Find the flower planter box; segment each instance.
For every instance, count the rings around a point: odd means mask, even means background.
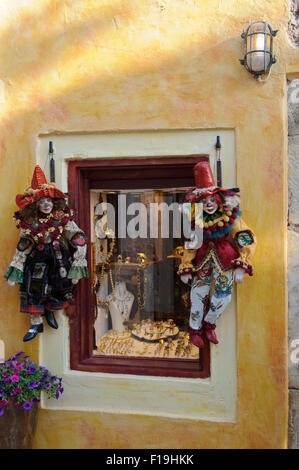
[[[5,409],[5,413],[0,417],[0,449],[31,449],[36,427],[39,407],[39,403],[34,403],[31,409],[27,410],[15,406],[15,400],[10,400]]]
[[[57,377],[44,367],[39,365],[28,359],[24,352],[20,352],[0,364],[0,449],[28,449],[32,448],[32,443],[35,432],[41,392],[43,391],[48,398],[58,398],[63,393],[62,378]]]

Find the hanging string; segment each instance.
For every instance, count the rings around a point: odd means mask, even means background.
[[[49,163],[50,171],[50,182],[56,183],[55,182],[55,161],[53,156],[54,152],[53,147],[53,142],[51,141],[49,141],[49,147],[48,154],[43,167],[43,171],[45,172],[46,165]]]

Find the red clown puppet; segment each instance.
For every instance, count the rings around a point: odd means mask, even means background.
[[[238,283],[242,281],[245,274],[253,275],[253,268],[251,264],[251,259],[254,253],[256,245],[256,239],[254,234],[241,218],[239,190],[236,188],[227,190],[216,186],[209,162],[199,162],[194,168],[195,183],[196,187],[189,190],[186,195],[185,202],[194,203],[203,203],[203,218],[201,222],[203,230],[203,243],[198,249],[184,249],[178,273],[182,281],[186,283],[191,280],[191,289],[190,296],[191,306],[189,322],[189,332],[192,343],[200,348],[204,347],[203,334],[206,339],[215,344],[219,343],[215,331],[217,321],[231,300],[234,281]]]
[[[36,166],[34,172],[31,185],[24,193],[16,195],[16,203],[20,210],[13,215],[18,228],[20,228],[20,239],[14,257],[5,275],[9,285],[20,284],[20,311],[30,315],[31,326],[22,341],[30,341],[39,333],[43,332],[43,317],[45,315],[48,325],[56,330],[58,326],[53,311],[66,308],[69,304],[79,279],[88,277],[86,254],[87,244],[86,236],[73,219],[72,212],[66,204],[66,195],[55,187],[55,183],[49,183],[40,167]]]

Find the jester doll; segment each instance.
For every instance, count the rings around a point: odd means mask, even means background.
[[[200,348],[204,346],[203,335],[210,343],[219,344],[215,331],[217,321],[231,300],[234,281],[240,283],[246,274],[253,276],[253,269],[251,261],[256,245],[256,239],[254,234],[241,218],[239,188],[227,189],[216,186],[209,162],[199,162],[194,168],[194,174],[196,187],[189,190],[186,195],[185,202],[194,203],[203,203],[203,218],[201,222],[203,230],[203,243],[198,249],[183,249],[178,274],[183,282],[187,283],[191,280],[190,302],[191,306],[188,331],[193,344]]]
[[[24,193],[16,195],[16,203],[20,210],[14,213],[14,219],[20,231],[20,239],[14,257],[5,275],[10,287],[18,283],[20,287],[20,311],[29,314],[31,325],[22,341],[30,341],[39,333],[43,332],[43,317],[45,317],[48,325],[57,330],[58,325],[53,311],[66,308],[69,304],[79,279],[88,277],[86,254],[87,245],[86,236],[73,219],[72,212],[66,204],[66,195],[55,187],[55,183],[49,183],[40,167],[36,165],[30,187],[26,189]]]

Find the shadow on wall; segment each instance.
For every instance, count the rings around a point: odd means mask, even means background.
[[[77,129],[84,130],[138,127],[145,128],[178,126],[180,122],[189,127],[201,117],[207,115],[206,121],[211,125],[209,116],[216,111],[226,120],[226,113],[219,105],[225,96],[233,100],[235,108],[244,108],[244,116],[248,115],[248,106],[244,103],[240,78],[247,73],[240,66],[238,58],[242,55],[242,41],[239,34],[245,21],[236,21],[230,33],[232,37],[226,41],[221,40],[228,35],[223,19],[215,32],[215,11],[207,12],[207,25],[205,35],[201,29],[188,31],[188,17],[180,18],[180,24],[174,24],[167,17],[167,8],[163,13],[158,7],[155,18],[158,24],[149,24],[138,4],[134,3],[134,10],[130,10],[130,2],[126,5],[119,0],[100,7],[85,8],[84,13],[80,11],[80,1],[72,2],[71,8],[66,9],[64,2],[50,4],[34,15],[19,7],[12,23],[1,34],[2,78],[7,96],[2,113],[8,132],[27,133],[54,128],[62,130]],[[199,85],[201,75],[205,77],[204,91]]]
[[[240,32],[255,12],[238,14],[232,21],[230,12],[216,11],[208,2],[192,7],[193,17],[185,6],[169,5],[161,9],[158,2],[152,4],[146,17],[144,2],[114,0],[101,5],[95,1],[86,2],[78,0],[59,2],[33,2],[34,7],[10,7],[6,0],[7,6],[2,25],[0,48],[2,85],[0,156],[0,186],[7,199],[1,210],[0,223],[7,230],[1,235],[2,245],[10,247],[0,257],[0,272],[5,273],[8,260],[12,258],[17,235],[11,216],[16,207],[14,203],[15,193],[23,191],[28,184],[35,158],[36,134],[52,130],[66,131],[75,130],[85,131],[113,129],[145,129],[195,127],[200,122],[202,127],[230,127],[236,123],[248,126],[248,137],[255,138],[254,113],[244,98],[244,93],[257,84],[238,63],[243,51]],[[24,320],[19,317],[14,326],[11,321],[13,307],[16,303],[16,290],[7,290],[6,282],[2,277],[0,283],[5,305],[0,306],[0,314],[8,333],[10,348],[19,344],[18,329]],[[260,126],[267,126],[273,134],[277,131],[269,113],[265,112],[260,118]],[[264,104],[268,100],[269,106],[274,106],[266,94],[261,93],[254,98]],[[260,7],[256,6],[256,14],[260,16]],[[251,178],[248,171],[248,185]]]

